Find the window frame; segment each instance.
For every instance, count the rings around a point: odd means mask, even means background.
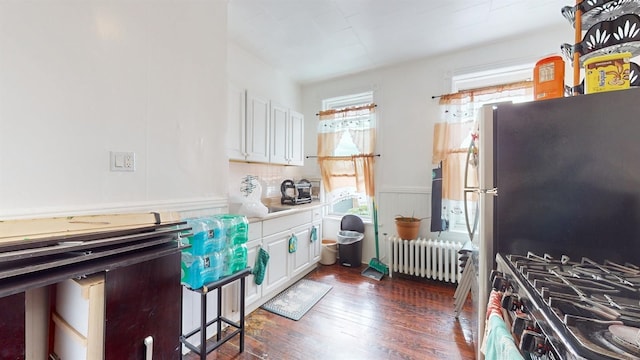
[[[526,63],[526,64],[497,68],[497,69],[475,72],[453,76],[451,79],[452,93],[460,91],[500,85],[503,84],[514,83],[520,81],[531,80],[533,76],[533,72],[535,67],[535,63]],[[468,236],[468,231],[465,224],[458,221],[450,221],[447,233],[456,238],[463,236]],[[504,98],[499,101],[512,101],[516,102],[527,101],[533,101],[533,98],[527,100]],[[468,215],[472,218],[474,214]]]
[[[355,214],[359,216],[366,222],[372,218],[370,204],[367,204],[367,213],[363,214],[358,211],[354,212],[347,211],[341,212],[334,211],[334,206],[340,206],[343,202],[351,200],[352,206],[349,210],[359,209],[363,206],[354,206],[360,203],[359,199],[363,196],[366,200],[366,195],[357,192],[347,188],[340,188],[333,191],[335,192],[349,193],[343,196],[339,196],[334,199],[334,194],[324,192],[324,196],[330,200],[327,212],[329,216],[341,217],[347,214]],[[374,90],[347,95],[328,98],[322,100],[322,110],[337,110],[352,107],[361,106],[374,103]]]

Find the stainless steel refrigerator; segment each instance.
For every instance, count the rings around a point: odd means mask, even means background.
[[[479,203],[480,211],[478,235],[474,241],[478,248],[478,296],[476,300],[480,340],[483,334],[486,304],[490,288],[489,277],[497,253],[526,255],[530,251],[559,258],[564,254],[578,261],[583,256],[600,261],[607,259],[616,261],[637,263],[640,258],[640,89],[625,90],[524,103],[489,105],[483,108],[479,129]]]

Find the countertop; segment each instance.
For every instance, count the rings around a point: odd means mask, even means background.
[[[270,219],[293,214],[299,212],[323,207],[328,204],[318,201],[320,200],[313,200],[311,203],[295,205],[283,205],[279,203],[265,203],[266,206],[271,208],[286,209],[279,211],[270,213],[263,217],[248,217],[249,223],[254,222],[262,221]]]

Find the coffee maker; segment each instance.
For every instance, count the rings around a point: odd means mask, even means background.
[[[301,179],[295,184],[293,180],[287,179],[282,182],[281,187],[281,204],[292,205],[304,204],[309,203],[312,201],[311,195],[312,191],[312,187],[311,182],[305,179]]]

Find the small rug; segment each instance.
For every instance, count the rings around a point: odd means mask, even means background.
[[[325,295],[331,290],[332,286],[310,280],[302,279],[297,282],[261,306],[268,311],[298,321],[308,311]]]

